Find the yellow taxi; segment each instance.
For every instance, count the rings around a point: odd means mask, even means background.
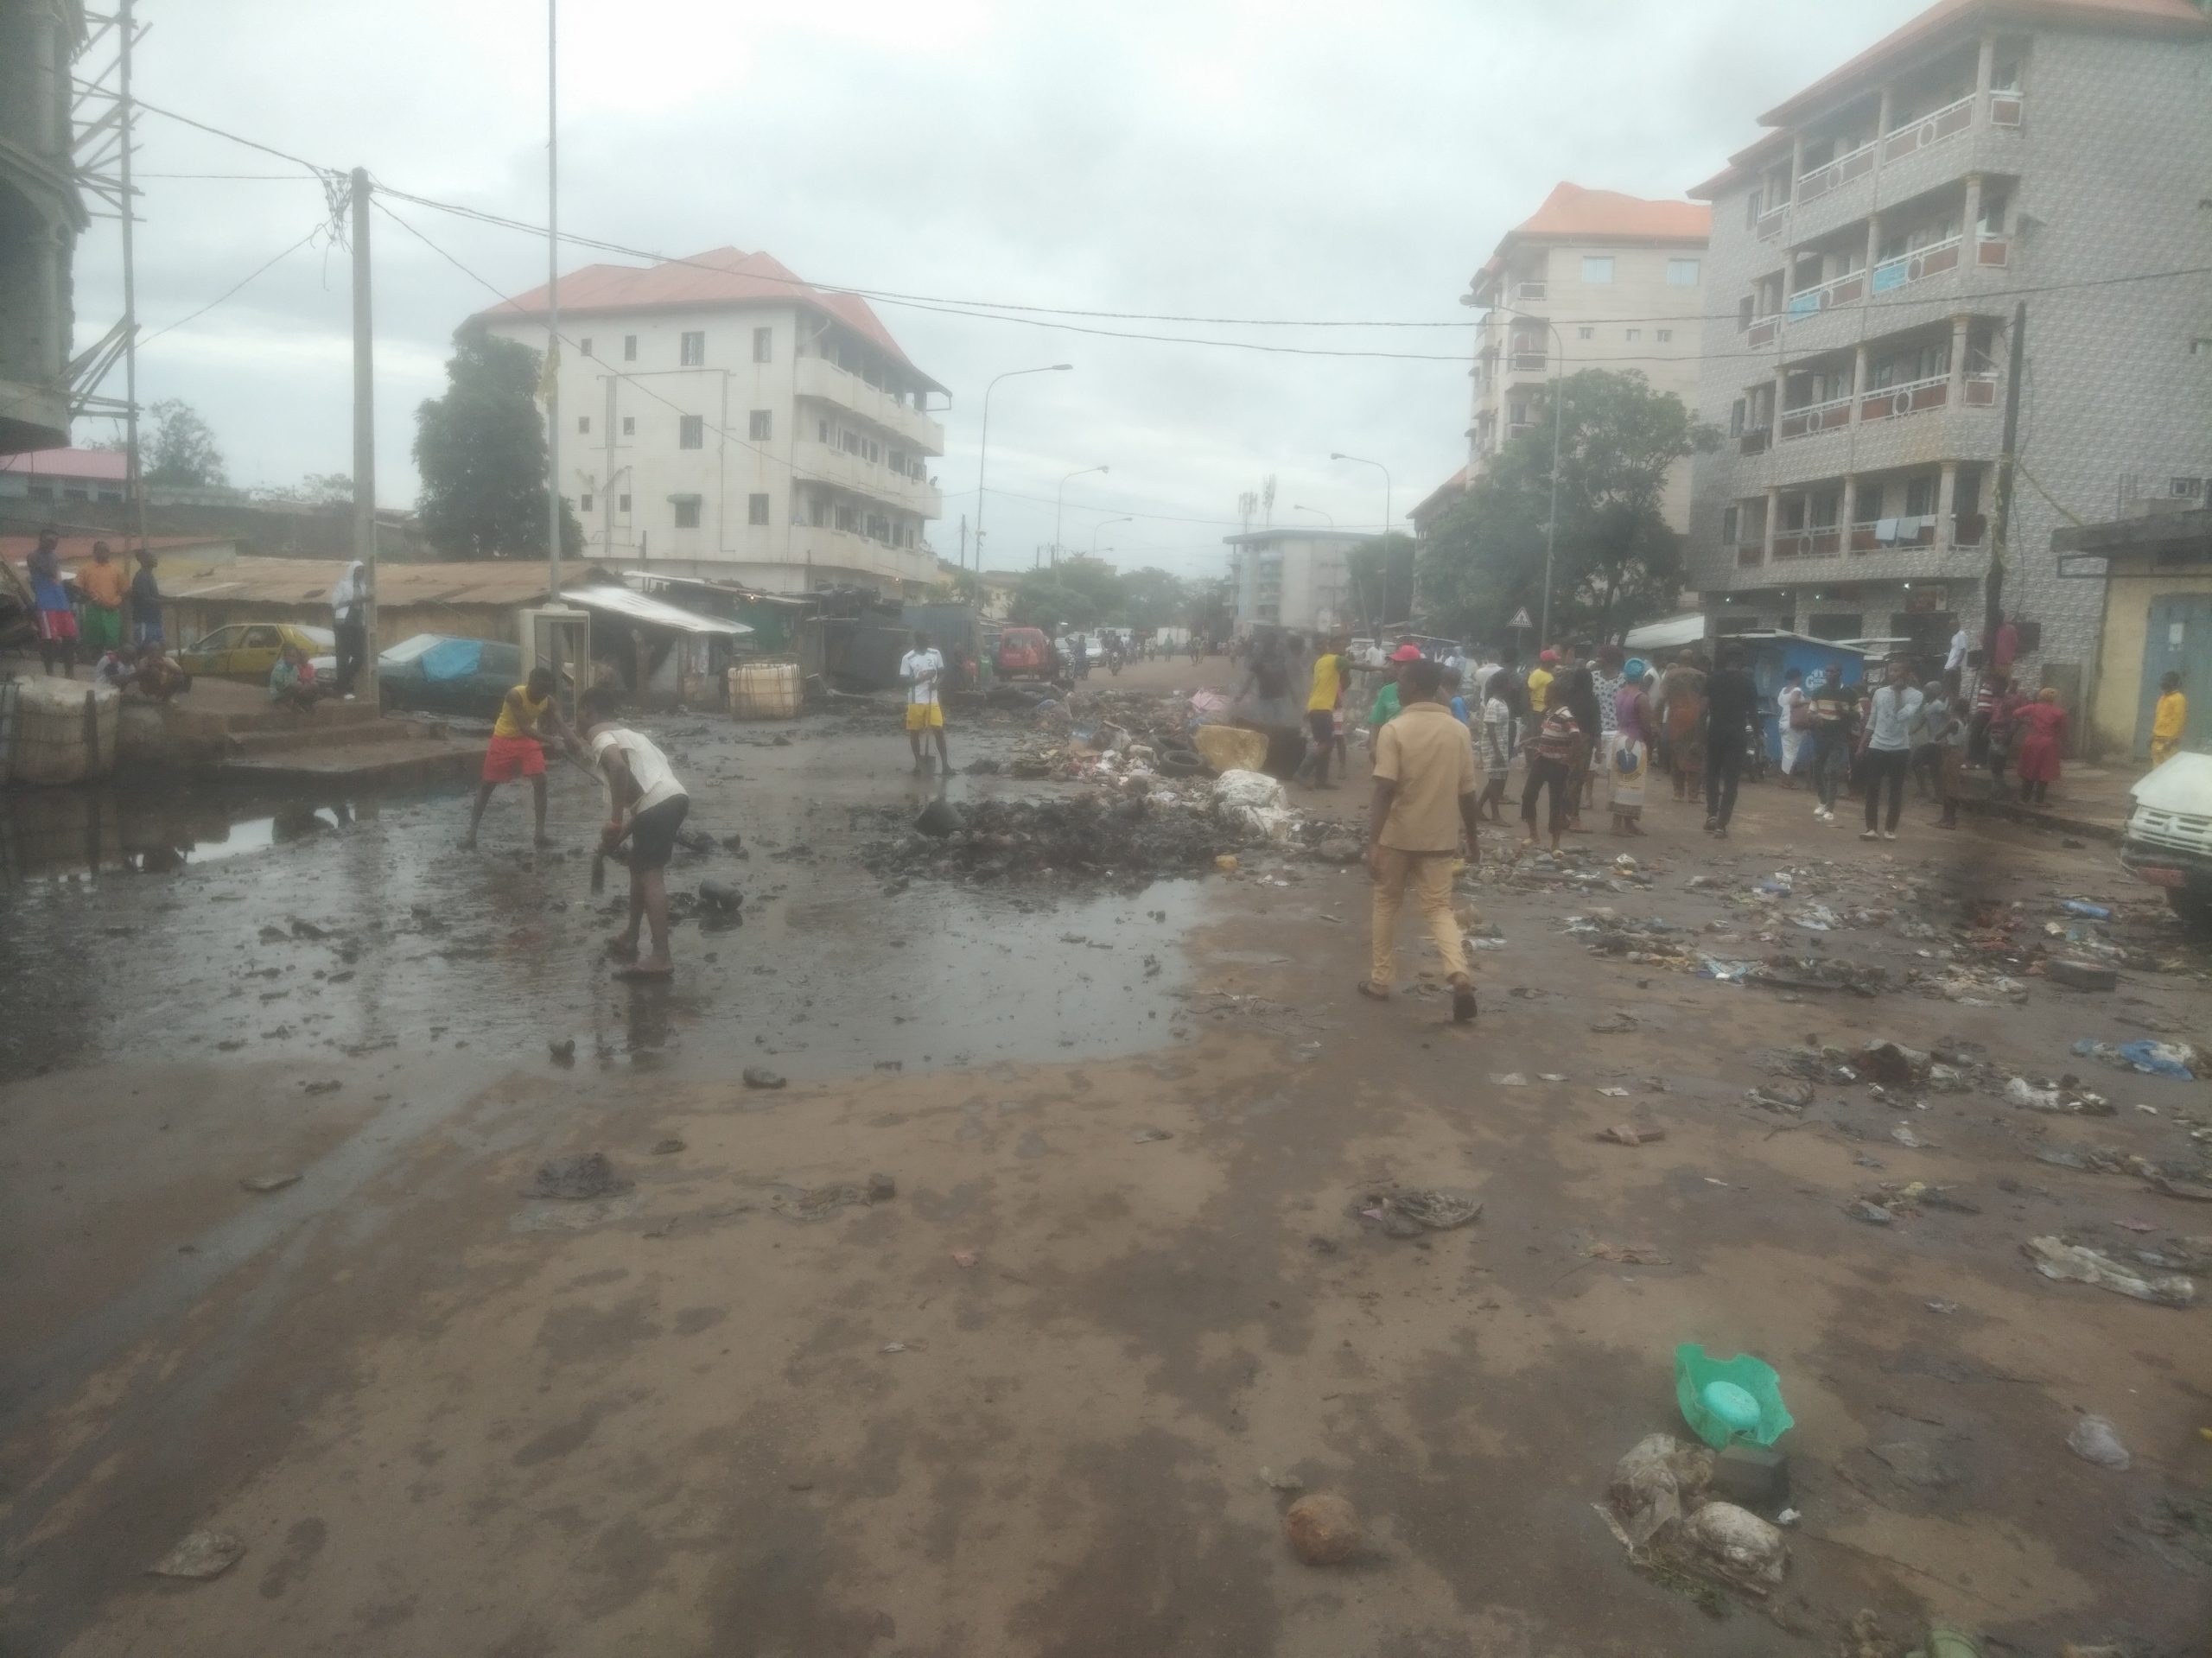
[[[266,683],[285,645],[298,646],[313,662],[319,677],[335,673],[335,635],[328,629],[295,624],[233,624],[216,630],[175,653],[174,659],[190,675]]]

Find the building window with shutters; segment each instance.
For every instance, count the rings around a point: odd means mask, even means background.
[[[636,361],[638,354],[638,336],[633,334],[624,336],[623,349],[623,360],[627,361]]]
[[[748,437],[754,441],[766,441],[772,440],[772,410],[754,410],[750,411],[748,418]]]
[[[680,529],[697,529],[701,522],[701,499],[695,495],[671,497],[674,527]]]
[[[621,434],[626,436],[634,435],[636,425],[635,417],[629,416],[621,416]]]
[[[594,496],[590,492],[582,492],[579,498],[579,511],[583,513],[589,513],[594,510]]]
[[[580,435],[588,435],[591,430],[591,417],[587,415],[578,416],[577,429]]]
[[[753,525],[767,525],[770,521],[770,495],[756,492],[748,495],[747,522]]]
[[[705,333],[702,331],[684,331],[680,335],[679,365],[689,367],[703,365],[705,359]]]
[[[757,327],[753,333],[753,361],[764,364],[772,361],[773,329],[770,327]]]
[[[703,417],[696,415],[683,415],[679,420],[679,448],[688,449],[699,449],[703,448]]]

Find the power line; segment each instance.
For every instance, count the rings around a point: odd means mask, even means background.
[[[313,242],[325,227],[319,222],[304,237],[289,245],[199,309],[144,336],[139,343],[142,347],[168,334],[193,321],[224,303],[280,262]]]
[[[133,98],[135,106],[211,135],[223,138],[296,165],[322,179],[344,176],[344,169],[323,166],[263,143],[149,103],[142,98]]]

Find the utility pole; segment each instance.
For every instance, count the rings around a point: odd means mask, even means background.
[[[2002,617],[2002,589],[2007,559],[2024,361],[2026,303],[2017,302],[2012,326],[2004,423],[1993,494],[1990,563],[1985,583],[1985,626],[1983,638],[1983,672],[1986,677]]]
[[[357,167],[351,174],[351,217],[353,272],[353,543],[354,557],[364,564],[365,591],[362,604],[365,695],[372,707],[379,706],[375,518],[375,450],[373,414],[373,353],[370,232],[371,186],[366,170]]]
[[[135,119],[131,87],[133,48],[135,39],[134,0],[120,0],[118,16],[120,32],[119,60],[120,182],[125,371],[127,492],[134,508],[137,548],[143,549],[148,543],[147,511],[143,480],[137,384],[134,233],[135,204],[132,174]],[[124,562],[128,569],[132,549],[126,546]],[[149,619],[158,625],[159,615]]]
[[[617,411],[617,385],[615,374],[609,372],[606,377],[604,424],[606,461],[600,492],[602,512],[602,557],[611,564],[613,558],[613,486],[617,474],[614,460]]]
[[[557,0],[548,0],[548,138],[547,336],[544,378],[547,406],[549,549],[548,603],[558,604],[561,585],[562,542],[562,497],[560,486],[560,434],[558,387],[559,353],[558,327],[557,133]],[[556,660],[553,665],[557,672],[563,665]]]

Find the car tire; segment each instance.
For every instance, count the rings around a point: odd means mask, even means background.
[[[2170,907],[2186,926],[2198,931],[2212,931],[2212,893],[2190,888],[2168,888],[2165,894]]]

